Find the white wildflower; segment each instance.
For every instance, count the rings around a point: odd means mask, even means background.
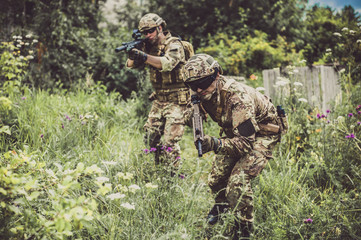
[[[336,32],[332,34],[335,36],[341,37],[342,35],[340,33]]]
[[[27,43],[25,43],[26,46],[30,46],[29,45],[28,41]]]
[[[357,32],[353,30],[350,30],[349,33],[353,35],[354,34]]]
[[[298,101],[307,103],[309,101],[307,99],[303,98],[299,98]]]
[[[19,56],[20,59],[24,59],[24,56]]]
[[[116,186],[117,189],[122,192],[128,192],[128,188],[127,187],[120,184]]]
[[[133,174],[128,172],[124,174],[123,172],[119,172],[116,176],[120,178],[125,180],[129,180],[133,179]]]
[[[22,39],[22,36],[17,36],[18,39]]]
[[[52,172],[54,171],[50,169],[46,169],[45,171],[49,177],[51,177],[57,179],[57,178],[54,172]]]
[[[30,55],[29,55],[25,58],[32,60],[30,59],[34,59],[34,57]]]
[[[96,181],[100,183],[108,182],[109,180],[109,178],[105,177],[98,177],[97,176]]]
[[[16,39],[17,39],[17,36],[14,36],[11,38]]]
[[[90,166],[92,167],[88,167],[85,169],[85,173],[90,173],[88,174],[95,173],[99,173],[97,174],[102,173],[103,173],[103,170],[98,167],[98,166],[94,164],[95,165]]]
[[[328,48],[327,50],[326,48],[326,52],[332,52],[332,49]]]
[[[158,188],[158,185],[153,184],[149,182],[150,183],[146,183],[145,186],[146,188],[150,189],[154,189]]]
[[[39,40],[35,39],[34,38],[33,43],[37,43],[38,41]]]
[[[122,203],[120,206],[127,209],[131,210],[135,210],[135,205],[133,204],[131,204],[127,202],[126,203]]]
[[[134,184],[132,186],[131,184],[128,188],[130,192],[135,193],[136,191],[141,189],[138,185]]]
[[[284,86],[288,84],[288,81],[280,80],[282,81],[277,81],[276,84],[276,86]]]
[[[341,73],[341,74],[345,72],[345,68],[342,69],[338,72]]]
[[[264,91],[267,90],[263,87],[257,87],[256,90],[259,91]]]
[[[114,161],[102,161],[103,164],[108,165],[115,165],[118,163]]]
[[[341,30],[343,31],[347,31],[350,30],[346,27],[345,27]]]
[[[302,86],[304,85],[300,82],[296,82],[298,81],[294,82],[294,85],[297,86]]]
[[[361,39],[359,39],[355,42],[357,43],[361,43]]]
[[[301,63],[306,63],[308,61],[304,59],[299,62]]]
[[[20,48],[22,46],[19,44],[17,44],[16,47]]]
[[[33,50],[29,50],[29,54],[33,54],[35,52]]]
[[[24,37],[28,38],[31,38],[31,35],[29,34]]]
[[[122,194],[118,192],[119,193],[116,193],[110,194],[106,197],[112,200],[117,199],[121,199],[125,197],[125,194]]]

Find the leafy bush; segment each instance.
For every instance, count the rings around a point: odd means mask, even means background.
[[[209,43],[207,47],[199,48],[196,52],[203,52],[215,57],[222,67],[226,75],[246,76],[247,77],[261,69],[270,69],[284,65],[288,65],[291,61],[295,61],[298,57],[293,47],[288,45],[283,38],[279,37],[276,41],[270,42],[267,39],[267,34],[259,31],[256,31],[254,36],[248,36],[240,41],[239,41],[234,37],[229,38],[226,34],[221,33],[209,38]]]

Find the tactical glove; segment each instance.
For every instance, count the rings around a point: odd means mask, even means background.
[[[205,135],[202,144],[202,152],[205,153],[211,151],[215,151],[213,152],[218,153],[222,146],[222,144],[221,140],[215,137],[210,137],[212,136]]]
[[[147,54],[142,51],[139,50],[135,48],[131,49],[133,50],[128,51],[128,58],[132,60],[136,63],[139,64],[143,64],[147,59]]]

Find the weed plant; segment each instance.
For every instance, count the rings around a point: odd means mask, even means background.
[[[68,91],[58,88],[51,91],[35,90],[22,85],[2,85],[0,99],[0,235],[2,239],[187,239],[225,239],[224,234],[227,230],[227,224],[233,221],[231,213],[225,213],[219,225],[207,226],[205,216],[214,203],[207,184],[207,176],[211,166],[213,153],[208,153],[199,159],[193,143],[192,131],[188,127],[181,142],[182,152],[182,165],[176,178],[172,177],[164,168],[154,164],[153,153],[145,150],[142,127],[146,118],[138,111],[144,109],[144,99],[135,95],[125,102],[117,93],[107,93],[102,85],[88,85],[80,83],[78,90]],[[359,195],[361,183],[360,169],[361,95],[359,86],[355,86],[330,109],[324,113],[313,107],[302,98],[302,87],[292,78],[282,85],[283,91],[293,90],[292,94],[283,96],[282,104],[287,111],[290,129],[274,151],[274,157],[253,184],[255,195],[255,228],[254,239],[361,239],[360,214],[361,199]],[[218,126],[210,121],[205,124],[205,134],[218,136]]]

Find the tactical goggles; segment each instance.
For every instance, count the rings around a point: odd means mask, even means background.
[[[143,36],[144,35],[148,35],[146,34],[151,33],[149,34],[153,33],[156,29],[156,27],[153,27],[153,28],[146,30],[142,31]]]
[[[217,67],[215,73],[210,76],[205,77],[195,81],[189,82],[185,82],[185,85],[191,89],[192,91],[196,92],[198,88],[204,90],[208,88],[213,82],[216,78],[217,76],[218,70]]]

